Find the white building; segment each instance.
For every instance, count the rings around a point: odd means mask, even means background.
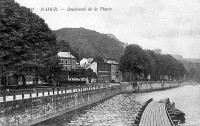
[[[80,66],[85,69],[89,69],[88,68],[91,64],[93,60],[93,58],[83,58],[80,62]]]

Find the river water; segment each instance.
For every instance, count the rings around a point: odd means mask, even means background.
[[[62,115],[42,123],[42,124],[39,125],[66,126],[131,126],[134,122],[135,117],[140,108],[142,103],[143,103],[149,99],[152,98],[155,100],[159,100],[165,98],[169,98],[171,102],[175,102],[175,107],[185,113],[186,122],[180,125],[183,126],[200,126],[200,84],[190,84],[192,85],[187,85],[176,88],[163,91],[159,91],[147,93],[133,94],[135,93],[129,94],[121,94],[109,99],[97,104],[89,106],[80,110],[74,112],[68,113]]]

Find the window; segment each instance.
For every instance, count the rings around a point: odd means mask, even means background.
[[[75,65],[72,65],[72,69],[75,69]]]
[[[62,65],[64,62],[64,60],[62,58],[61,61]]]

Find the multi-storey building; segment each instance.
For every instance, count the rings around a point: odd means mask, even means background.
[[[103,62],[98,62],[97,65],[97,77],[100,82],[102,81],[105,82],[103,81],[107,82],[111,82],[111,78],[112,80],[111,75],[111,65],[109,63]]]
[[[86,59],[84,58],[81,62],[82,66],[81,64],[82,67],[88,69],[86,68],[90,68],[94,71],[92,72],[95,72],[97,76],[97,79],[100,83],[101,81],[108,82],[121,82],[122,80],[122,74],[120,70],[119,72],[119,63],[115,62],[116,61],[109,60],[102,62],[100,62],[90,61],[91,57],[90,59]]]
[[[76,58],[72,55],[71,54],[70,52],[60,52],[59,51],[58,56],[60,60],[60,64],[63,66],[63,70],[72,71],[70,70],[77,69],[77,62]]]
[[[109,60],[106,62],[109,63],[111,66],[111,80],[115,82],[121,82],[122,80],[122,73],[119,69],[119,63],[115,61]]]

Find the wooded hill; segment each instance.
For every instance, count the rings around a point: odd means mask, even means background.
[[[63,40],[69,44],[79,55],[79,59],[86,58],[93,58],[100,57],[104,59],[110,59],[119,61],[120,56],[123,54],[124,49],[124,45],[125,43],[119,41],[111,37],[106,34],[102,34],[95,31],[82,28],[63,28],[53,32],[56,34],[57,38],[58,41]]]

